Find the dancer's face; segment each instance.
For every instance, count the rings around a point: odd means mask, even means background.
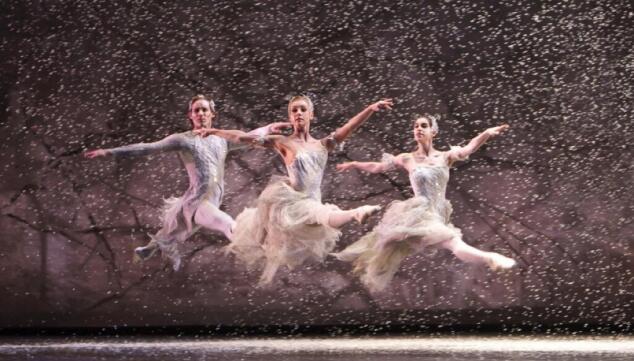
[[[428,139],[433,139],[436,133],[432,128],[429,119],[425,118],[426,117],[422,117],[415,120],[413,129],[414,137],[418,143],[419,142],[424,141]]]
[[[302,128],[310,124],[310,121],[313,117],[313,113],[309,106],[308,102],[303,99],[297,99],[289,104],[288,110],[289,116],[289,120],[295,128]]]
[[[192,104],[191,109],[189,113],[189,117],[192,122],[193,129],[210,128],[215,115],[212,111],[210,106],[209,101],[202,99],[196,101]]]

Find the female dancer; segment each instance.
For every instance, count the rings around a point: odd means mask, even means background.
[[[221,232],[230,240],[235,222],[232,217],[219,209],[224,191],[224,165],[226,156],[229,149],[226,140],[219,137],[202,138],[191,131],[174,134],[154,143],[141,143],[108,149],[99,149],[86,152],[85,156],[90,159],[109,155],[120,156],[138,156],[167,151],[177,151],[188,173],[190,186],[182,197],[166,199],[162,219],[163,227],[154,235],[150,235],[151,240],[146,246],[135,248],[135,256],[142,260],[148,259],[159,249],[172,263],[174,270],[179,270],[181,259],[177,248],[178,242],[182,242],[202,227],[207,229]],[[188,114],[193,130],[210,127],[216,114],[214,101],[203,95],[196,95],[189,103]],[[287,123],[273,123],[248,133],[257,136],[264,136],[291,125]]]
[[[200,130],[199,134],[214,134],[235,142],[240,142],[274,149],[282,156],[288,172],[288,177],[275,177],[258,198],[256,208],[246,208],[236,219],[236,227],[228,249],[248,265],[264,265],[260,281],[260,286],[271,283],[278,268],[284,265],[292,269],[309,259],[322,261],[333,248],[341,233],[339,229],[346,223],[354,219],[361,222],[370,214],[381,208],[367,205],[350,210],[342,210],[333,204],[321,204],[321,182],[329,151],[345,139],[374,113],[382,109],[391,109],[392,101],[388,99],[379,101],[370,105],[329,136],[322,139],[315,139],[309,134],[310,123],[314,116],[312,100],[305,96],[295,96],[290,101],[288,107],[288,117],[293,126],[293,132],[290,136],[276,135],[259,137],[238,131],[207,129]]]
[[[385,154],[381,162],[350,162],[337,165],[337,170],[342,171],[353,168],[373,173],[383,172],[398,167],[408,172],[411,184],[414,191],[414,197],[404,201],[395,201],[391,203],[379,224],[369,233],[342,251],[332,254],[342,261],[354,261],[355,273],[359,274],[363,283],[372,291],[379,291],[385,288],[406,256],[419,252],[426,246],[432,246],[449,249],[461,260],[465,262],[487,265],[495,270],[511,268],[515,265],[515,261],[497,253],[482,251],[464,243],[460,230],[450,223],[451,205],[445,198],[446,187],[449,177],[449,168],[456,161],[465,160],[490,138],[507,129],[509,125],[502,125],[488,129],[474,138],[465,147],[453,147],[448,151],[438,151],[431,145],[438,130],[437,118],[427,114],[415,120],[413,131],[418,147],[414,152],[400,154],[396,156]]]

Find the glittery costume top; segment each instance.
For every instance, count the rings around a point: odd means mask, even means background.
[[[446,215],[449,204],[445,197],[446,189],[449,178],[449,166],[428,166],[418,165],[413,168],[409,174],[410,183],[414,191],[415,196],[424,198],[428,200],[430,208],[439,214]]]
[[[171,135],[159,141],[152,143],[140,143],[109,149],[116,156],[138,156],[167,151],[177,151],[188,172],[190,184],[184,195],[187,199],[195,200],[206,199],[218,206],[221,202],[224,191],[224,165],[229,146],[225,139],[213,135],[205,138],[195,135],[190,131]]]
[[[177,151],[187,170],[190,184],[185,194],[177,199],[166,200],[166,207],[164,215],[164,223],[169,225],[169,230],[175,230],[180,222],[178,214],[182,211],[183,220],[188,230],[192,230],[194,213],[201,202],[206,201],[219,208],[224,192],[225,159],[229,150],[238,147],[229,145],[225,139],[212,135],[205,137],[196,135],[191,131],[171,135],[159,141],[151,143],[140,143],[109,149],[114,156],[138,156],[167,151]],[[248,133],[258,136],[266,135],[271,130],[266,126],[253,130]]]
[[[328,154],[326,148],[323,147],[318,150],[302,150],[296,153],[295,158],[291,164],[287,166],[287,170],[289,177],[291,186],[296,190],[307,194],[310,198],[321,201],[321,184],[325,167],[327,162]]]

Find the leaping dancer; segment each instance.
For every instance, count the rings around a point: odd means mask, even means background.
[[[248,265],[263,266],[263,271],[260,280],[260,286],[271,283],[279,267],[286,266],[292,269],[308,260],[322,261],[333,248],[340,235],[340,227],[352,220],[363,221],[368,215],[380,209],[380,207],[367,205],[349,210],[342,210],[334,205],[321,203],[321,183],[328,156],[328,152],[345,139],[374,113],[382,109],[391,109],[392,101],[388,99],[379,101],[370,105],[329,136],[322,139],[315,139],[310,134],[310,123],[314,116],[312,100],[305,96],[294,96],[288,104],[288,117],[293,126],[293,132],[290,136],[272,135],[260,137],[239,131],[208,129],[202,129],[198,132],[205,135],[212,134],[226,138],[232,141],[250,144],[273,149],[283,158],[289,177],[275,177],[258,198],[256,207],[245,209],[236,219],[235,231],[228,249]]]
[[[232,217],[219,209],[224,191],[225,160],[229,149],[226,139],[214,136],[204,138],[195,134],[193,131],[204,128],[210,128],[217,114],[213,100],[203,95],[196,95],[189,103],[188,115],[193,129],[187,132],[172,134],[159,141],[151,143],[139,143],[115,148],[90,150],[85,153],[86,158],[93,158],[111,155],[116,156],[141,156],[160,152],[177,151],[187,171],[189,178],[189,189],[180,197],[166,199],[162,217],[162,228],[152,236],[150,242],[146,245],[135,249],[135,256],[142,260],[148,259],[159,249],[171,261],[174,271],[180,268],[181,260],[178,245],[201,228],[222,232],[227,238],[231,239],[235,223]],[[247,133],[255,137],[265,136],[291,125],[287,123],[273,123]]]
[[[405,257],[420,252],[427,246],[449,249],[456,257],[465,262],[487,265],[495,270],[511,268],[516,264],[514,260],[494,252],[486,252],[470,246],[463,241],[461,231],[450,223],[452,208],[450,203],[445,197],[446,188],[449,178],[449,168],[456,161],[463,161],[489,139],[506,130],[509,125],[502,125],[488,129],[474,138],[465,147],[453,147],[448,151],[439,151],[434,148],[432,142],[438,131],[437,117],[425,115],[415,120],[413,127],[413,134],[418,146],[414,152],[400,154],[396,156],[385,154],[381,162],[350,162],[337,165],[337,169],[341,171],[354,168],[373,173],[378,173],[398,168],[408,172],[411,185],[414,191],[414,197],[404,201],[395,201],[390,204],[379,224],[370,232],[340,252],[332,254],[342,261],[354,262],[354,272],[359,274],[363,283],[372,291],[382,291],[391,280]]]

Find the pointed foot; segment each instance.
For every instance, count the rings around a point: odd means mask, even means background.
[[[489,259],[488,264],[491,269],[495,271],[501,271],[513,268],[517,265],[516,261],[512,259],[496,253],[492,253]]]
[[[159,248],[155,245],[152,244],[141,247],[138,247],[134,249],[134,258],[135,262],[138,262],[145,261],[150,258],[155,254],[158,249]]]
[[[377,205],[365,205],[357,208],[355,213],[354,218],[357,222],[361,224],[364,223],[367,218],[372,214],[379,211],[381,207]]]

